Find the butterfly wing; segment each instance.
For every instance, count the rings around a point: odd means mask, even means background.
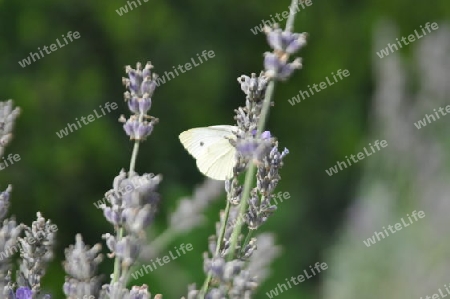
[[[208,147],[205,155],[201,156],[197,159],[197,166],[202,173],[211,178],[218,180],[223,180],[231,178],[233,174],[233,169],[235,165],[236,157],[236,149],[231,145],[227,139],[226,140],[215,143]]]
[[[224,180],[232,176],[235,159],[236,151],[233,145],[230,143],[229,139],[235,139],[235,135],[231,132],[237,128],[233,126],[220,125],[222,126],[215,126],[191,129],[181,133],[179,139],[188,152],[197,160],[197,165],[200,171],[207,176],[217,180]]]

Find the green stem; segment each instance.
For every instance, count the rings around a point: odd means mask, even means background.
[[[244,252],[245,246],[249,243],[254,231],[253,229],[249,229],[249,230],[246,237],[240,252],[241,256],[242,256]]]
[[[291,32],[294,26],[295,14],[295,7],[296,3],[297,5],[303,0],[292,0],[290,7],[290,14],[286,23],[286,25],[285,30]]]
[[[215,252],[215,254],[217,257],[219,253],[221,248],[221,244],[225,233],[227,222],[228,219],[231,206],[231,205],[228,199],[226,205],[226,207],[224,213],[224,220],[221,226],[221,231],[220,229],[219,235],[217,240],[217,244]]]
[[[136,162],[138,153],[139,152],[139,148],[140,142],[138,141],[137,140],[134,144],[132,155],[130,163],[129,172],[129,174],[133,172],[134,172]]]
[[[118,279],[118,278],[120,274],[120,260],[118,256],[116,256],[115,259],[114,266],[114,270],[113,277],[111,283],[111,285],[119,280]],[[117,233],[116,239],[119,240],[122,238],[123,234],[123,230],[124,229],[120,228]]]
[[[131,157],[128,175],[128,178],[132,172],[133,174],[135,167],[137,158],[139,150],[139,146],[140,144],[139,140],[136,140],[134,144],[132,155]],[[116,255],[114,264],[114,268],[113,277],[111,283],[112,284],[118,281],[118,280],[120,276],[120,258]],[[124,229],[123,227],[119,227],[116,237],[116,241],[119,242],[122,238],[124,234]],[[141,122],[143,120],[144,116],[142,113],[139,117],[139,121]]]
[[[252,187],[254,178],[256,173],[256,166],[251,159],[250,164],[246,174],[245,179],[241,200],[239,204],[240,206],[239,213],[237,217],[238,220],[234,229],[231,236],[230,247],[227,258],[229,260],[233,259],[239,236],[241,232],[243,223],[244,215],[247,209],[248,204],[248,200],[250,196],[250,191]],[[260,118],[258,124],[256,138],[259,138],[264,128],[267,119],[271,101],[273,96],[275,84],[273,80],[269,84],[266,91]]]
[[[220,251],[223,238],[225,233],[227,221],[228,219],[231,206],[231,205],[228,199],[226,205],[226,206],[224,214],[224,219],[222,223],[221,222],[221,227],[217,241],[216,245],[215,256],[218,256]],[[209,286],[209,284],[212,278],[212,274],[208,272],[208,274],[201,289],[199,294],[199,298],[204,298],[204,296]]]

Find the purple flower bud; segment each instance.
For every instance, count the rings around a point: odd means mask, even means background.
[[[267,52],[264,55],[264,67],[266,71],[266,75],[270,78],[276,78],[279,70],[282,67],[281,62],[276,54]]]
[[[135,135],[135,131],[136,133],[138,126],[139,128],[139,124],[138,120],[135,119],[137,118],[131,118],[127,120],[123,126],[124,129],[127,135],[130,136],[130,139],[134,139]]]
[[[146,94],[150,98],[153,94],[157,86],[157,82],[155,80],[157,76],[150,71],[154,67],[148,62],[142,71],[142,65],[138,62],[135,69],[133,69],[129,66],[126,67],[126,72],[128,75],[129,79],[124,79],[123,81],[128,89],[130,90],[131,95],[141,98]]]
[[[116,242],[117,244],[115,236],[112,235],[108,233],[107,234],[103,234],[102,237],[106,242],[107,247],[109,248],[111,252],[115,252]]]
[[[139,112],[143,114],[146,114],[151,107],[152,102],[150,96],[149,98],[147,94],[145,94],[144,97],[139,100],[138,104],[139,108]]]
[[[306,34],[304,33],[300,34],[293,34],[291,39],[287,44],[285,51],[287,53],[292,54],[296,52],[306,44]]]
[[[138,74],[137,70],[132,69],[130,66],[126,66],[126,71],[129,77],[129,88],[132,94],[139,94],[141,82],[142,82],[142,77]]]
[[[151,69],[153,68],[153,64],[152,66],[151,62],[147,62],[145,68],[144,66],[144,71],[143,69],[142,74],[143,78],[151,77]]]
[[[279,80],[285,80],[289,78],[296,69],[300,69],[302,67],[301,60],[302,59],[298,58],[291,63],[284,64],[279,72],[277,76]]]
[[[139,102],[137,96],[133,95],[127,102],[128,102],[128,107],[130,111],[136,114],[139,114]]]
[[[129,299],[148,299],[150,298],[150,294],[148,293],[148,289],[147,285],[143,284],[145,285],[139,287],[137,286],[133,286],[130,292]]]
[[[258,148],[259,144],[256,140],[251,140],[253,141],[242,141],[237,143],[236,148],[237,150],[241,155],[246,157],[251,156],[255,153]]]
[[[263,93],[263,92],[267,86],[268,80],[268,78],[264,76],[264,73],[262,73],[258,76],[257,77],[255,73],[251,73],[251,77],[244,75],[241,76],[237,79],[241,86],[242,91],[252,99],[259,99]]]
[[[210,263],[209,267],[209,271],[211,271],[215,276],[220,277],[222,276],[224,271],[225,261],[223,258],[218,257],[218,258],[213,259]]]
[[[16,291],[15,298],[18,299],[32,299],[32,291],[27,287],[19,287]]]
[[[135,135],[134,139],[138,140],[142,140],[146,138],[146,137],[150,135],[153,129],[153,126],[151,122],[142,122],[144,123],[140,123],[136,131],[135,130]]]
[[[261,139],[266,140],[264,139],[269,139],[271,138],[271,134],[270,131],[264,131],[261,135]]]
[[[151,79],[150,77],[146,77],[143,82],[141,86],[141,90],[142,94],[148,94],[148,97],[152,97],[157,85],[156,81]]]
[[[116,226],[116,225],[120,225],[121,220],[120,217],[119,213],[111,208],[110,207],[102,206],[104,215],[107,220],[108,221],[112,224]]]
[[[271,134],[270,131],[264,131],[263,133],[262,131],[260,138],[264,140],[266,139],[270,139],[271,138]],[[257,130],[255,129],[251,131],[252,136],[255,137],[256,137],[257,133]]]
[[[281,37],[282,32],[281,29],[278,28],[274,29],[267,27],[266,28],[265,32],[266,30],[267,40],[269,45],[272,49],[280,51],[283,49],[283,44],[282,35]]]
[[[289,78],[292,74],[296,68],[292,67],[292,65],[291,64],[287,64],[283,66],[277,77],[281,80],[285,80]]]
[[[138,257],[139,253],[139,250],[140,246],[132,236],[127,236],[120,239],[121,240],[116,243],[115,249],[114,251],[116,255],[122,258],[132,259],[134,260]]]
[[[265,54],[264,61],[265,70],[275,77],[278,72],[278,71],[281,67],[281,63],[277,55],[273,53],[266,52]]]
[[[265,30],[269,46],[276,51],[284,52],[290,54],[297,52],[300,48],[306,44],[306,34],[304,33],[300,34],[287,31],[283,31],[279,28],[266,28]]]
[[[145,230],[152,222],[154,218],[154,208],[152,211],[151,205],[146,205],[142,208],[138,209],[125,209],[124,214],[125,218],[125,222],[129,230],[138,233]]]

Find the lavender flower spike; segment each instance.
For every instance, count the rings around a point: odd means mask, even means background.
[[[4,219],[8,211],[9,205],[9,199],[12,188],[12,187],[10,184],[7,189],[4,191],[0,193],[0,221]]]
[[[76,235],[76,243],[65,250],[66,261],[64,263],[64,269],[67,274],[63,288],[65,295],[70,298],[87,298],[94,295],[97,299],[100,288],[100,277],[96,276],[98,266],[104,257],[100,254],[102,246],[98,244],[91,248],[85,245],[80,234]]]
[[[50,221],[43,218],[40,212],[37,213],[37,220],[33,222],[31,228],[26,226],[24,227],[26,238],[18,238],[22,248],[20,255],[22,262],[17,276],[21,278],[18,281],[19,285],[25,285],[30,286],[34,296],[37,296],[40,292],[40,279],[44,276],[48,262],[53,258],[53,252],[52,252],[55,236],[57,229],[56,225],[52,225]]]
[[[269,78],[274,78],[280,80],[285,80],[289,78],[296,69],[300,69],[302,66],[301,59],[297,58],[293,61],[289,63],[289,56],[296,53],[299,50],[306,44],[307,33],[293,33],[288,30],[282,30],[275,24],[273,28],[266,26],[264,31],[266,33],[268,44],[275,51],[265,53],[264,63],[266,74]]]
[[[307,34],[305,33],[297,34],[299,33],[292,33],[288,31],[284,31],[276,25],[272,28],[267,26],[264,29],[270,47],[276,51],[283,52],[289,54],[294,54],[303,47],[306,43]]]
[[[7,286],[11,283],[9,274],[12,269],[11,261],[13,257],[14,253],[18,252],[19,249],[17,244],[17,240],[22,230],[22,226],[18,225],[17,224],[14,218],[9,219],[4,219],[2,225],[0,228],[0,252],[7,254],[0,262],[0,293],[6,294],[10,292],[10,288]],[[9,205],[9,199],[12,188],[10,184],[7,189],[0,194],[0,211],[1,215],[0,220],[2,220],[6,215],[8,211]]]
[[[283,165],[283,159],[288,154],[288,150],[278,151],[278,140],[268,131],[264,131],[269,110],[273,104],[272,99],[276,80],[286,80],[291,76],[294,70],[301,67],[300,59],[289,62],[290,55],[299,50],[305,43],[305,34],[290,33],[295,17],[295,13],[292,9],[286,24],[286,30],[265,28],[269,44],[272,48],[273,52],[265,54],[264,64],[266,70],[257,78],[254,73],[250,77],[244,75],[238,78],[242,90],[246,95],[245,106],[235,110],[237,124],[236,141],[235,145],[237,150],[236,163],[233,169],[233,177],[225,181],[225,189],[227,193],[227,201],[225,209],[220,214],[220,220],[216,226],[216,235],[211,236],[208,241],[209,253],[204,253],[204,270],[206,277],[200,290],[196,289],[195,285],[189,287],[187,299],[197,299],[228,298],[232,299],[251,298],[261,280],[257,280],[257,274],[267,275],[267,264],[258,263],[256,254],[258,239],[251,236],[253,232],[268,220],[269,216],[275,212],[277,208],[271,201],[273,197],[273,193],[280,179],[279,171]],[[274,247],[271,238],[263,236],[261,246]],[[238,178],[242,171],[247,171],[243,186]],[[277,250],[271,251],[267,249],[269,254],[268,259],[272,259],[277,254]],[[243,225],[247,228],[247,236],[243,235]],[[296,4],[298,0],[292,0],[291,7]],[[253,186],[253,179],[256,175],[256,186]]]
[[[115,234],[104,234],[103,236],[110,251],[109,257],[114,258],[114,270],[109,284],[103,285],[100,294],[100,298],[117,299],[149,299],[150,295],[147,291],[147,287],[134,287],[131,291],[126,288],[129,277],[129,271],[139,256],[146,238],[146,230],[153,221],[159,200],[159,195],[156,190],[162,179],[162,175],[147,174],[139,175],[135,170],[135,166],[140,144],[149,136],[158,120],[147,114],[151,107],[151,99],[156,87],[156,75],[151,72],[153,66],[148,62],[143,70],[141,64],[137,63],[136,70],[127,65],[126,70],[129,78],[124,78],[123,82],[128,89],[124,96],[125,100],[132,115],[127,119],[122,115],[118,121],[124,123],[123,127],[130,139],[135,141],[128,172],[122,171],[114,178],[113,188],[106,193],[107,204],[100,205],[106,219],[114,226]]]
[[[12,100],[9,100],[5,102],[0,102],[0,157],[3,156],[4,149],[7,144],[11,141],[12,137],[12,130],[16,119],[20,113],[20,109],[16,107],[13,110],[13,104]]]
[[[128,120],[123,116],[118,120],[124,124],[123,128],[132,141],[133,140],[143,141],[150,135],[154,126],[159,120],[146,114],[151,109],[152,100],[151,98],[157,86],[157,82],[156,81],[157,75],[151,72],[152,66],[150,62],[147,63],[143,70],[141,63],[137,63],[135,70],[129,66],[126,67],[126,71],[129,77],[122,80],[124,85],[130,90],[124,93],[124,98],[127,103],[129,109],[133,114]],[[150,118],[150,121],[145,120]]]

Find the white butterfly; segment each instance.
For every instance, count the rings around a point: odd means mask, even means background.
[[[189,153],[195,158],[198,169],[205,175],[216,180],[225,180],[231,178],[233,175],[233,168],[236,163],[236,148],[230,141],[236,140],[236,136],[232,132],[237,130],[237,127],[226,125],[219,125],[217,126],[195,128],[182,132],[179,136],[180,141]]]

